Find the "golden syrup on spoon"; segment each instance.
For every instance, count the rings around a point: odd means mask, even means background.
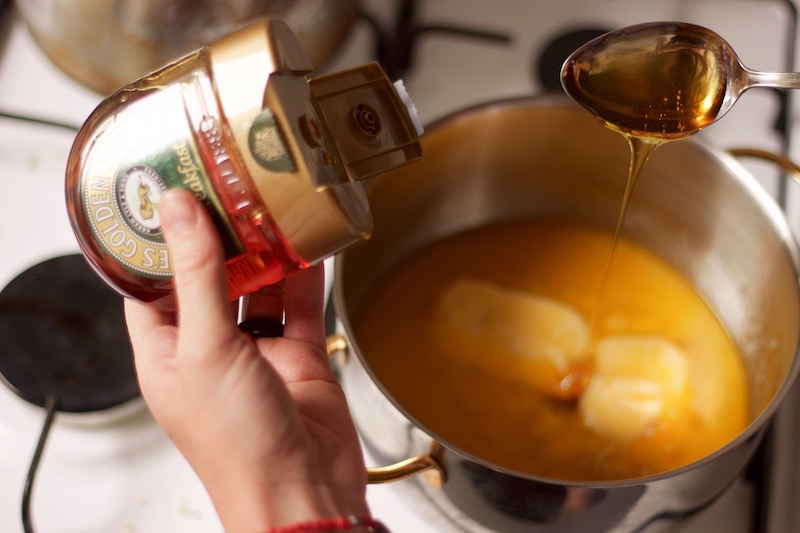
[[[716,120],[724,102],[728,83],[724,48],[705,38],[705,29],[667,23],[638,25],[607,34],[587,43],[568,58],[561,71],[562,85],[569,96],[589,110],[607,127],[624,135],[630,147],[631,158],[626,186],[616,227],[600,290],[604,287],[631,195],[642,168],[654,149],[664,142],[686,138]]]
[[[697,132],[714,121],[720,112],[727,92],[728,80],[724,48],[708,39],[702,28],[665,24],[632,26],[597,38],[575,52],[565,63],[562,69],[562,84],[567,94],[590,111],[609,127],[625,135],[671,140],[683,138]]]

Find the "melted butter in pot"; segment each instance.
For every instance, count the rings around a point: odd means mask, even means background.
[[[519,472],[566,480],[594,481],[627,479],[670,471],[706,456],[733,439],[748,424],[748,392],[740,354],[712,311],[681,275],[650,252],[626,239],[619,239],[600,303],[595,305],[613,234],[578,224],[553,220],[524,220],[488,226],[446,238],[416,252],[377,285],[354,316],[354,337],[377,377],[417,421],[448,444],[497,465]],[[522,324],[548,309],[557,315],[543,332],[566,323],[563,339],[554,334],[529,335]],[[452,311],[446,300],[459,292],[488,303]],[[496,324],[468,325],[487,310],[486,321],[492,320],[491,303],[497,304]],[[581,319],[592,326],[585,342],[578,338],[583,330]]]

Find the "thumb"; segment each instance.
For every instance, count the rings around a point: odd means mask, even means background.
[[[220,333],[219,328],[231,327],[231,310],[226,280],[225,260],[219,236],[203,205],[188,191],[180,189],[168,190],[160,199],[158,207],[164,234],[170,251],[181,324],[181,338],[192,339],[196,342],[203,342],[202,338],[213,339]]]

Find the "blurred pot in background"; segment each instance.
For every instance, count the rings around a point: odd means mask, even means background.
[[[103,0],[17,0],[16,4],[34,39],[54,64],[79,83],[101,94],[107,94],[175,59],[247,24],[258,18],[267,16],[282,20],[292,29],[313,64],[318,67],[336,50],[349,29],[356,10],[355,0]]]

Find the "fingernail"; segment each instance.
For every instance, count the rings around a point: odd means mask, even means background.
[[[193,199],[190,194],[180,190],[169,190],[162,197],[159,202],[158,208],[161,219],[162,229],[168,233],[177,234],[193,229],[197,223],[197,213]]]

